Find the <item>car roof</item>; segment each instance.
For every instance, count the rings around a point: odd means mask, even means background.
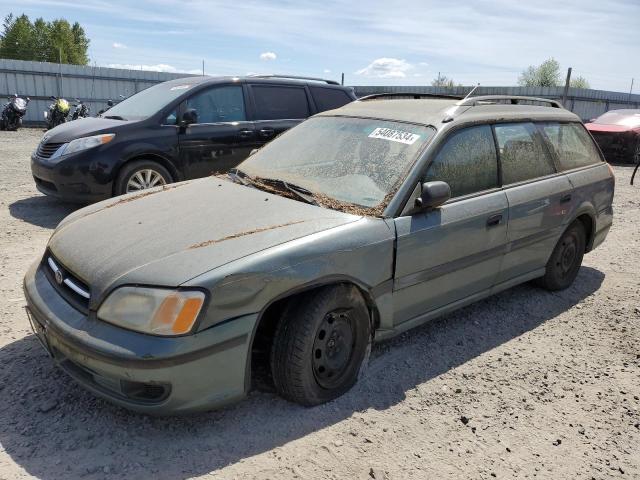
[[[329,88],[346,89],[350,88],[338,84],[334,81],[317,78],[303,77],[291,77],[274,75],[256,76],[190,76],[167,81],[163,83],[174,85],[199,85],[210,84],[210,85],[234,82],[240,83],[244,83],[248,82],[253,83],[303,85],[308,85],[319,86],[323,88]]]
[[[403,98],[360,100],[352,102],[338,109],[322,112],[315,116],[343,116],[378,119],[414,123],[439,127],[444,124],[457,123],[471,123],[485,121],[520,121],[528,119],[542,121],[581,121],[578,116],[563,108],[525,104],[497,103],[491,103],[487,100],[481,100],[488,97],[478,97],[479,101],[472,102],[453,98],[430,98],[411,99]],[[532,99],[524,99],[531,103],[535,101],[547,101],[543,99]]]

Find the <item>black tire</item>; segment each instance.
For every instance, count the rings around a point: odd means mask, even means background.
[[[333,400],[348,391],[356,382],[363,362],[367,356],[370,347],[371,329],[368,310],[360,292],[353,286],[342,284],[322,288],[298,297],[287,306],[277,327],[271,352],[271,369],[276,390],[285,399],[307,406],[313,406]]]
[[[585,251],[586,241],[586,237],[585,228],[582,222],[578,220],[571,224],[563,234],[556,245],[546,266],[546,271],[545,275],[537,280],[538,285],[550,291],[555,291],[568,288],[574,281],[580,268]]]
[[[121,195],[127,193],[132,193],[127,191],[127,186],[130,180],[137,174],[144,171],[150,170],[156,173],[162,177],[164,184],[168,184],[174,181],[169,171],[159,163],[152,160],[137,160],[126,163],[120,171],[114,185],[114,195]],[[155,186],[163,185],[161,184]]]

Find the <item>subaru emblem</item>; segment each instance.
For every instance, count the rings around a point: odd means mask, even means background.
[[[54,276],[55,274],[55,279],[58,284],[61,285],[62,285],[64,278],[63,280],[63,275],[61,271],[60,270],[56,270]]]

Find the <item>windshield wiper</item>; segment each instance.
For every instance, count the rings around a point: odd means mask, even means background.
[[[126,121],[126,119],[121,116],[115,115],[108,115],[102,117],[106,119],[110,119]]]
[[[317,205],[317,203],[313,198],[313,193],[309,190],[305,188],[280,179],[256,177],[252,177],[238,168],[231,168],[228,173],[232,180],[237,181],[244,185],[250,185],[254,187],[259,188],[263,185],[276,188],[282,190],[286,190],[305,202],[313,205]]]
[[[313,197],[313,193],[309,190],[305,188],[280,179],[266,178],[259,178],[259,182],[260,181],[264,183],[273,185],[282,189],[283,188],[292,193],[307,203],[314,205],[318,205],[317,201]]]

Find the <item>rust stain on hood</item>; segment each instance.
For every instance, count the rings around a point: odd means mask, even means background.
[[[218,239],[214,239],[201,242],[190,246],[188,249],[193,249],[205,247],[225,241],[248,235],[250,235],[262,232],[284,227],[298,224],[306,222],[302,220],[267,227],[250,230],[231,235]]]

